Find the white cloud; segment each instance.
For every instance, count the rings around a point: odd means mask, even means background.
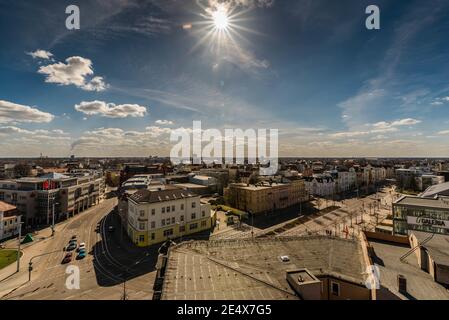
[[[154,122],[158,125],[173,125],[174,123],[173,121],[167,120],[158,120]]]
[[[39,49],[33,52],[28,52],[26,53],[35,59],[39,59],[48,60],[52,59],[53,55],[51,52]]]
[[[108,86],[104,81],[103,77],[97,76],[93,77],[89,81],[88,77],[93,76],[94,72],[92,68],[92,61],[89,59],[77,56],[66,58],[66,63],[59,62],[40,67],[38,73],[46,75],[45,81],[48,83],[55,83],[61,85],[74,85],[77,87],[87,91],[104,91]]]
[[[439,135],[448,135],[449,134],[449,130],[446,130],[438,132]]]
[[[144,117],[147,112],[147,108],[136,104],[126,104],[116,105],[112,103],[108,103],[101,101],[96,101],[84,102],[84,101],[79,104],[75,105],[76,110],[83,113],[87,115],[99,115],[103,117],[112,118],[140,117]]]
[[[442,105],[448,102],[449,102],[449,96],[445,97],[436,98],[431,104],[431,105],[438,106]]]
[[[145,147],[163,150],[163,152],[167,152],[170,141],[170,134],[173,130],[165,127],[151,126],[142,131],[126,131],[120,128],[99,128],[92,131],[87,131],[78,139],[72,143],[72,149],[78,148],[82,150],[100,148],[106,148],[109,154],[119,154],[134,147],[133,153],[137,151],[136,147]]]
[[[36,108],[24,105],[22,105],[2,100],[0,100],[0,123],[12,123],[16,122],[37,123],[46,123],[50,122],[54,119],[54,115],[46,112],[41,111]]]
[[[384,121],[373,124],[373,127],[381,129],[385,129],[403,126],[412,126],[421,123],[422,121],[410,118],[405,118],[407,119],[402,119],[391,122],[386,122]]]

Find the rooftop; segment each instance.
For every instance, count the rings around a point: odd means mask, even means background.
[[[425,198],[410,196],[403,196],[393,204],[406,205],[420,207],[428,207],[441,209],[445,209],[449,210],[449,198],[442,197],[436,198]]]
[[[16,207],[5,202],[1,201],[0,202],[0,212],[4,212],[12,210],[15,210],[16,208]]]
[[[155,203],[167,201],[177,200],[185,198],[196,197],[197,195],[185,190],[179,188],[174,186],[167,185],[159,190],[140,190],[134,193],[130,198],[133,201],[139,203]]]
[[[373,251],[372,257],[374,262],[379,268],[381,286],[387,289],[403,300],[449,300],[449,292],[442,286],[434,281],[430,275],[421,269],[417,262],[417,258],[414,254],[410,255],[403,263],[399,259],[410,250],[409,246],[374,241],[370,241]],[[399,294],[397,279],[399,274],[404,275],[407,280],[407,295]]]
[[[201,300],[234,300],[299,299],[286,280],[287,271],[307,268],[314,276],[331,275],[338,278],[364,285],[364,274],[365,270],[360,242],[352,240],[315,236],[316,237],[244,240],[195,241],[180,244],[170,248],[162,293],[162,299],[175,300],[184,299]],[[288,261],[283,262],[280,256],[289,256]]]
[[[434,197],[435,195],[442,194],[449,194],[449,182],[444,182],[446,183],[443,183],[431,186],[425,190],[421,195],[420,193],[420,197],[426,198],[430,197]]]
[[[444,235],[434,234],[432,239],[424,244],[423,246],[428,250],[429,254],[434,261],[438,264],[449,266],[449,236]],[[420,243],[429,237],[429,233],[422,232],[416,231],[411,231],[417,238]]]

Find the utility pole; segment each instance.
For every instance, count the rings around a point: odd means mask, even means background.
[[[21,233],[22,227],[21,216],[19,216],[19,230],[18,241],[17,258],[17,273],[19,272],[20,268],[21,249]]]
[[[52,214],[52,225],[51,230],[52,228],[52,232],[51,236],[53,237],[55,233],[55,202],[53,198]]]

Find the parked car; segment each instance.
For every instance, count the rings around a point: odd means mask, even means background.
[[[77,243],[75,242],[70,242],[66,249],[66,251],[72,251],[76,249],[77,247]]]
[[[73,256],[71,252],[69,253],[67,253],[62,261],[62,264],[66,264],[71,262],[72,260],[72,258]]]
[[[80,243],[77,250],[79,252],[86,249],[86,247],[85,243]]]
[[[81,249],[83,250],[80,250],[78,254],[77,259],[80,260],[85,258],[87,254],[85,249]]]

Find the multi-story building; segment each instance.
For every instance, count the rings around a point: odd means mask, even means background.
[[[351,168],[347,170],[335,170],[327,172],[334,180],[335,182],[335,192],[338,193],[344,193],[353,190],[357,187],[357,175],[354,168]]]
[[[319,175],[315,175],[311,177],[305,177],[305,186],[306,190],[309,194],[322,197],[326,197],[333,196],[336,192],[336,184],[335,179],[330,176],[321,174]]]
[[[0,200],[0,241],[14,236],[18,234],[18,232],[20,221],[20,216],[18,215],[18,211],[16,207]]]
[[[419,231],[438,234],[449,235],[449,198],[447,197],[425,198],[408,196],[404,196],[393,203],[393,220],[394,232],[395,234],[408,235],[410,231]]]
[[[130,238],[138,247],[144,247],[163,242],[169,239],[178,238],[210,229],[212,225],[211,209],[209,204],[202,204],[198,195],[171,185],[168,185],[158,190],[140,190],[136,192],[128,198],[128,225],[127,230]]]
[[[280,209],[284,209],[309,200],[309,196],[306,190],[305,184],[303,179],[291,179],[291,183],[273,183],[263,182],[253,185],[239,183],[231,184],[224,191],[225,202],[234,208],[255,214],[274,211]]]
[[[104,178],[101,173],[92,173],[82,173],[67,175],[53,173],[43,176],[0,181],[0,201],[4,201],[17,207],[25,226],[29,226],[50,224],[54,213],[55,221],[62,220],[79,213],[98,203],[104,198],[105,188],[105,183]]]

